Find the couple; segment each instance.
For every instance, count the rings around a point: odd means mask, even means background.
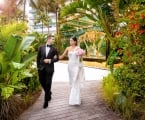
[[[62,59],[66,56],[64,55],[68,55],[69,60],[68,63],[68,69],[69,77],[71,88],[71,90],[69,98],[69,104],[72,105],[79,105],[81,104],[80,91],[80,84],[81,80],[84,80],[83,66],[81,61],[80,60],[81,57],[85,54],[77,45],[77,39],[76,37],[72,37],[70,40],[70,46],[65,49],[64,53],[60,56],[58,54],[57,50],[52,46],[54,42],[54,36],[50,35],[47,38],[47,40],[46,45],[42,46],[40,46],[38,50],[37,61],[37,66],[38,70],[39,78],[40,83],[45,93],[44,99],[44,103],[43,108],[47,108],[48,106],[48,101],[52,100],[51,99],[51,93],[52,95],[51,89],[52,79],[54,71],[54,62],[56,62],[60,59]]]

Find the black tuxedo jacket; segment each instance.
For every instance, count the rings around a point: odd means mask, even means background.
[[[46,57],[46,45],[42,46],[41,45],[38,49],[37,60],[37,66],[38,70],[44,70],[44,69],[48,72],[54,72],[54,62],[57,62],[59,58],[58,56],[58,52],[57,51],[52,45],[52,48],[51,46],[48,54]],[[46,63],[48,64],[44,63],[44,59],[51,59],[51,63]],[[54,56],[57,56],[57,58],[54,58]]]

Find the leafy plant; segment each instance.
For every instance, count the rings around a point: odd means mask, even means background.
[[[118,107],[114,105],[116,104],[117,106],[118,104],[117,98],[120,94],[120,89],[112,74],[107,75],[109,76],[103,78],[103,84],[102,82],[104,95],[106,101],[107,101],[111,108],[115,109]]]
[[[10,39],[11,35],[18,34],[18,35],[22,35],[22,37],[25,33],[26,35],[27,26],[26,22],[19,22],[13,21],[15,22],[11,22],[7,24],[3,25],[0,26],[0,31],[1,29],[0,36],[0,43],[3,47],[5,43],[5,42]]]
[[[1,91],[1,96],[2,96],[6,99],[10,97],[13,93],[15,88],[16,89],[22,89],[24,86],[20,81],[26,77],[32,77],[28,70],[24,69],[28,63],[29,62],[33,59],[34,59],[35,55],[35,54],[30,56],[30,54],[28,59],[28,54],[22,57],[22,51],[23,51],[28,48],[30,44],[34,41],[34,37],[29,38],[24,38],[24,39],[18,36],[11,36],[11,37],[6,43],[3,51],[0,51],[1,55],[1,59],[2,58],[0,62],[1,66],[1,75],[0,73],[1,83],[0,87]],[[26,57],[27,59],[25,59]]]
[[[36,52],[39,44],[41,40],[40,40],[33,35],[26,35],[25,31],[27,27],[24,25],[27,25],[19,22],[13,22],[15,23],[10,23],[0,28],[2,32],[0,34],[0,119],[3,120],[9,120],[9,119],[13,120],[17,119],[18,115],[26,108],[27,104],[31,102],[30,99],[32,99],[32,93],[34,93],[38,92],[39,85],[37,77],[36,68],[33,67],[32,63],[33,61],[36,57]],[[29,100],[25,102],[25,98],[24,95],[29,96]],[[29,79],[28,83],[27,79]],[[31,91],[31,95],[30,97],[30,93]]]

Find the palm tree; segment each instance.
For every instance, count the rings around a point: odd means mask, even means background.
[[[79,0],[77,1],[75,1],[68,5],[63,8],[62,8],[61,12],[61,16],[64,20],[64,17],[67,18],[70,16],[70,17],[78,15],[79,18],[82,17],[86,16],[91,20],[95,22],[97,26],[98,24],[102,27],[103,31],[107,34],[109,40],[112,41],[113,41],[112,32],[110,26],[109,27],[110,21],[107,19],[112,17],[112,15],[107,11],[108,9],[109,8],[107,4],[107,2],[100,0],[101,1],[97,1],[83,0],[84,1]],[[107,56],[106,59],[108,56],[108,54],[105,56]],[[105,13],[108,12],[107,14]],[[107,9],[106,11],[106,7]],[[107,53],[109,52],[105,52]],[[109,47],[108,48],[109,50]]]
[[[28,3],[28,4],[33,2],[33,0],[14,0],[17,2],[17,6],[23,6],[23,12],[22,19],[24,22],[26,15],[26,3]],[[36,0],[34,0],[34,1],[35,1]]]
[[[101,26],[103,30],[106,34],[107,39],[106,42],[106,59],[108,58],[110,47],[110,43],[111,41],[112,45],[115,45],[115,41],[116,42],[114,38],[114,30],[116,30],[116,24],[115,26],[116,21],[121,9],[126,5],[124,4],[128,5],[130,2],[130,0],[121,0],[123,1],[117,0],[83,0],[77,0],[79,1],[75,1],[68,5],[62,8],[61,13],[62,20],[63,19],[67,19],[72,17],[73,16],[79,15],[79,17],[87,16],[87,17]]]
[[[47,26],[48,30],[48,34],[49,32],[49,26],[50,20],[49,16],[48,16],[42,11],[37,11],[37,14],[35,20],[36,18],[35,23],[35,24],[38,23],[42,23],[42,32],[43,34],[43,30],[44,26]]]
[[[45,0],[39,0],[35,2],[33,1],[31,1],[31,5],[33,9],[34,8],[36,11],[36,15],[37,13],[36,17],[36,21],[34,22],[39,23],[41,22],[42,24],[42,34],[43,32],[43,27],[44,25],[48,27],[48,34],[49,32],[49,25],[50,19],[48,15],[48,14],[50,10],[51,9],[53,10],[51,11],[54,11],[53,7],[51,8],[50,4],[52,5],[53,4],[49,1]]]
[[[48,13],[55,13],[56,14],[56,18],[57,30],[57,45],[59,46],[57,46],[59,50],[60,45],[59,47],[60,40],[59,37],[59,26],[58,22],[59,14],[59,10],[62,5],[64,5],[64,4],[66,0],[37,0],[36,2],[32,1],[31,4],[34,9],[36,9],[37,13],[37,14],[41,13],[45,14],[46,18],[46,21],[44,22],[48,22],[49,20]]]

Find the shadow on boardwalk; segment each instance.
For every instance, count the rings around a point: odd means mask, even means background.
[[[42,108],[43,104],[43,98],[44,94],[43,92],[36,102],[36,103],[20,116],[20,120],[121,120],[121,118],[115,113],[110,109],[108,107],[103,100],[101,95],[102,95],[101,89],[100,88],[101,84],[100,81],[85,81],[83,87],[82,85],[81,92],[82,104],[79,106],[72,106],[68,105],[68,98],[70,90],[68,82],[53,82],[52,91],[52,99],[49,103],[49,105],[47,109],[44,109]]]

